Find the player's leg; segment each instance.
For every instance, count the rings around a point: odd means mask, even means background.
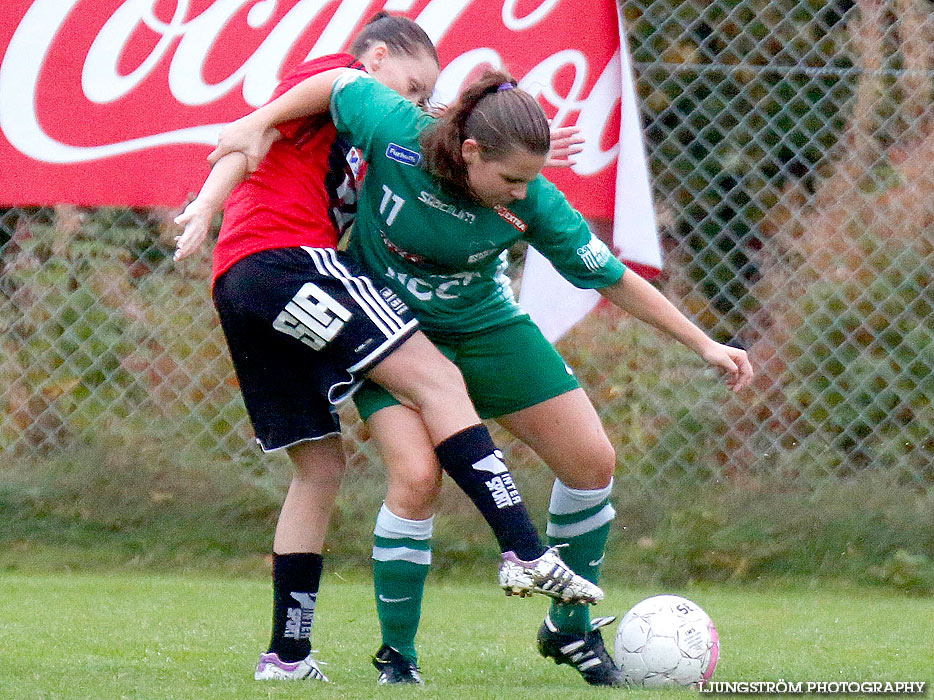
[[[418,412],[433,447],[438,446],[452,436],[480,424],[480,420],[469,398],[462,376],[456,365],[443,355],[433,343],[422,333],[416,333],[401,344],[368,371],[366,377],[384,388],[405,405]]]
[[[307,671],[312,674],[311,635],[323,563],[322,555],[324,539],[344,471],[345,461],[340,438],[335,435],[318,440],[302,442],[286,448],[293,465],[293,476],[277,522],[273,547],[273,622],[269,648],[261,658],[257,670],[257,679],[292,678]]]
[[[556,475],[549,507],[547,531],[550,544],[561,546],[562,556],[580,574],[594,583],[598,583],[608,535],[615,512],[609,501],[615,464],[615,452],[604,432],[598,416],[582,389],[576,389],[541,403],[500,418],[499,422],[528,445],[546,462]],[[621,683],[620,673],[605,650],[600,632],[593,629],[587,605],[553,605],[539,633],[539,647],[542,654],[560,663],[567,663],[578,669],[589,684],[614,685]]]
[[[273,549],[273,628],[268,651],[261,656],[254,675],[258,679],[324,678],[312,656],[310,638],[322,564],[321,547],[345,465],[339,439],[339,424],[326,397],[321,393],[322,380],[310,349],[275,328],[270,318],[288,302],[290,293],[303,284],[303,279],[291,279],[280,271],[269,273],[279,257],[259,254],[242,260],[215,283],[214,297],[244,399],[258,442],[265,451],[287,449],[294,467],[293,479],[277,525]]]
[[[491,416],[532,448],[549,466],[558,478],[554,484],[549,514],[548,533],[551,545],[561,545],[562,558],[571,557],[588,579],[597,582],[607,536],[614,511],[608,500],[616,464],[615,451],[603,429],[599,417],[567,365],[533,323],[526,317],[471,338],[458,360],[480,416]],[[562,605],[555,616],[560,618],[562,630],[583,632],[589,629],[588,609]]]
[[[301,442],[286,449],[293,466],[293,474],[276,527],[273,546],[276,553],[309,551],[314,552],[322,551],[324,539],[345,469],[344,454],[340,437],[334,434],[317,440]]]
[[[388,490],[385,502],[379,512],[374,533],[373,564],[374,588],[383,644],[373,659],[380,672],[379,682],[384,684],[419,683],[421,679],[418,671],[415,639],[420,619],[425,580],[431,566],[431,540],[433,525],[433,508],[441,486],[441,471],[420,415],[407,407],[396,405],[381,409],[368,420],[367,425],[379,445],[382,459],[388,467]],[[405,440],[395,441],[378,439],[387,430],[398,431],[406,436]],[[410,451],[403,446],[413,446]]]
[[[398,462],[386,464],[390,471],[402,472],[417,460],[423,462],[433,457],[471,499],[493,529],[504,551],[516,551],[521,558],[529,560],[539,557],[545,550],[499,451],[474,410],[459,370],[423,336],[418,336],[390,356],[368,376],[398,397],[409,387],[420,387],[402,399],[417,398],[423,433],[436,414],[459,417],[460,421],[447,424],[454,431],[437,442],[439,433],[428,428],[428,440],[411,441],[411,421],[404,421],[398,426],[393,425],[395,418],[405,414],[392,411],[377,422],[374,435],[386,455]],[[369,422],[374,411],[384,406],[367,404],[370,396],[393,398],[365,384],[358,393],[356,402],[362,417]],[[446,375],[452,369],[456,373],[457,383],[449,382]],[[495,479],[507,486],[495,489],[487,484]],[[432,450],[430,455],[420,450],[426,447]]]
[[[511,475],[484,425],[478,424],[456,434],[434,447],[434,455],[443,470],[447,472],[477,507],[497,537],[503,556],[500,572],[500,585],[510,594],[528,595],[535,592],[566,601],[598,602],[603,596],[599,588],[577,575],[564,564],[557,550],[542,545]],[[410,439],[404,426],[394,426],[392,417],[397,414],[389,412],[371,434],[387,446],[386,453],[397,460],[399,464],[387,464],[390,471],[398,470],[400,474],[412,464],[431,459],[432,455],[418,453],[431,443]],[[366,382],[355,395],[354,400],[362,418],[367,421],[379,410],[400,404],[390,393],[372,382]]]
[[[570,369],[533,323],[527,317],[472,338],[459,363],[478,411],[483,417],[498,416],[497,420],[533,448],[558,476],[553,489],[548,526],[550,544],[561,545],[562,557],[570,557],[590,581],[597,583],[605,544],[614,511],[608,500],[615,466],[615,453],[593,408]],[[573,639],[560,645],[576,649],[567,658],[580,659],[589,681],[615,681],[618,674],[604,651],[599,633],[593,633],[586,606],[562,605],[552,607],[552,616]],[[580,649],[582,645],[600,657],[599,664]]]
[[[500,418],[499,422],[535,451],[556,475],[549,507],[547,531],[550,543],[562,545],[563,556],[577,567],[583,575],[595,583],[598,579],[609,529],[615,512],[609,501],[615,464],[615,453],[590,402],[582,389],[576,389],[541,403]],[[562,606],[554,609],[552,619],[562,631],[583,633],[589,629],[589,612],[586,606]]]

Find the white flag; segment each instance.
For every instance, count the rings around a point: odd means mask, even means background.
[[[619,19],[621,88],[621,115],[612,242],[617,253],[624,262],[642,275],[652,277],[660,272],[662,265],[661,251],[651,194],[651,188],[626,34],[621,15]],[[521,286],[520,303],[551,342],[556,341],[586,315],[598,302],[601,296],[594,290],[581,290],[568,283],[538,251],[530,247],[527,256]]]

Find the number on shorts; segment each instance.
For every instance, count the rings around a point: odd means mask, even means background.
[[[342,305],[318,286],[310,282],[304,284],[275,320],[272,327],[297,339],[315,350],[320,350],[333,339],[351,317],[351,313]]]

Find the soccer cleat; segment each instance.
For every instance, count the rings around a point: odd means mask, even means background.
[[[404,656],[394,648],[384,644],[373,658],[373,665],[379,671],[378,684],[410,684],[423,685],[424,683],[416,663]]]
[[[526,561],[519,559],[513,551],[503,553],[499,574],[499,584],[505,590],[507,595],[529,596],[533,593],[539,593],[553,598],[562,603],[596,603],[603,599],[604,593],[599,587],[573,572],[562,560],[556,547],[551,547],[537,559]]]
[[[547,616],[538,633],[537,641],[539,652],[543,657],[553,659],[556,664],[567,664],[575,668],[588,684],[596,686],[621,686],[625,684],[623,671],[615,663],[606,650],[601,632],[592,623],[592,629],[583,635],[561,633]],[[601,627],[611,623],[613,618],[598,618]]]
[[[255,680],[299,680],[310,679],[328,682],[327,678],[320,669],[317,661],[310,655],[304,659],[294,662],[283,662],[275,652],[262,653],[257,665],[254,676]]]

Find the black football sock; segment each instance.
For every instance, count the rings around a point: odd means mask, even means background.
[[[511,475],[485,426],[479,424],[465,429],[446,439],[434,449],[442,467],[473,502],[492,529],[503,552],[512,551],[522,560],[531,560],[540,556],[545,550]]]
[[[269,651],[277,653],[282,661],[291,662],[303,659],[311,653],[311,632],[317,595],[322,568],[322,555],[315,553],[294,553],[290,554],[273,554],[273,628]]]

